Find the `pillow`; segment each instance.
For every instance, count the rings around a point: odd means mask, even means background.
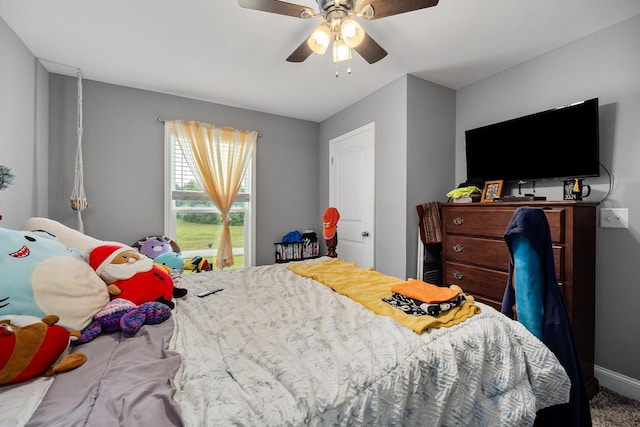
[[[80,254],[64,245],[60,242],[36,233],[0,228],[0,304],[0,314],[29,315],[42,318],[48,315],[59,315],[59,324],[70,329],[81,330],[90,323],[94,315],[110,300],[106,284],[95,272]]]

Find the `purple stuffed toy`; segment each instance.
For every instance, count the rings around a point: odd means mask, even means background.
[[[120,298],[115,298],[106,304],[99,312],[94,315],[93,320],[87,327],[82,330],[81,335],[75,343],[80,344],[90,342],[102,333],[109,333],[121,331],[127,334],[134,334],[145,324],[158,324],[163,322],[171,316],[171,310],[167,305],[157,302],[145,302],[139,306],[128,300]]]
[[[139,248],[139,251],[143,254],[152,259],[154,259],[160,255],[165,253],[176,252],[180,251],[174,251],[170,239],[164,236],[151,236],[140,240],[136,243],[135,247]]]

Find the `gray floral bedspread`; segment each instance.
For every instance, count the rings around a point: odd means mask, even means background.
[[[386,317],[376,315],[360,305],[322,285],[288,271],[283,264],[233,271],[202,273],[183,276],[182,285],[189,289],[189,296],[178,301],[174,311],[175,327],[170,348],[181,354],[183,362],[175,380],[183,420],[186,426],[348,426],[371,425],[398,426],[532,426],[538,409],[569,401],[570,380],[553,354],[520,324],[483,305],[481,313],[454,327],[435,329],[419,335]],[[198,299],[196,292],[223,287],[221,292]]]

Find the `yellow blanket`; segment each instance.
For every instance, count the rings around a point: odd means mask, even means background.
[[[358,267],[354,264],[335,258],[308,263],[296,263],[289,265],[288,269],[302,276],[311,278],[352,299],[377,314],[390,317],[419,334],[430,328],[447,327],[461,322],[475,314],[480,312],[480,308],[473,303],[473,297],[465,295],[467,302],[463,304],[437,316],[411,316],[386,303],[381,299],[391,297],[391,288],[406,281],[371,270],[366,270]],[[452,284],[451,288],[463,294],[458,286]]]

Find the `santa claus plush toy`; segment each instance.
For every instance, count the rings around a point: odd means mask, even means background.
[[[89,254],[89,263],[108,286],[108,291],[111,298],[122,298],[130,301],[137,305],[153,301],[161,302],[174,309],[174,304],[171,300],[174,292],[173,282],[170,276],[161,268],[155,265],[153,260],[130,247],[111,244],[96,246]]]
[[[153,266],[153,260],[130,247],[111,244],[99,245],[91,251],[89,255],[89,263],[99,276],[109,285],[116,281],[129,279],[138,273],[150,271]]]

